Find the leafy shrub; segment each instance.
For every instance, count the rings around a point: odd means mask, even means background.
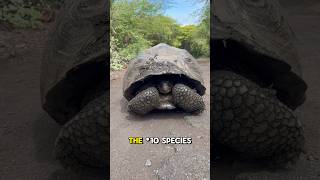
[[[41,15],[40,10],[35,7],[28,5],[30,4],[25,4],[23,0],[12,0],[5,3],[1,4],[0,15],[0,20],[3,21],[7,22],[17,27],[27,28],[29,27],[33,28],[38,27],[39,23],[40,23],[39,19]]]
[[[110,64],[111,70],[119,70],[123,69],[128,62],[132,59],[136,57],[141,51],[150,47],[150,42],[149,42],[141,37],[139,36],[135,36],[135,41],[127,46],[123,48],[118,48],[121,47],[118,43],[117,39],[116,39],[112,36],[111,35],[110,53],[111,57],[110,58]]]
[[[60,6],[63,2],[63,0],[3,0],[1,1],[0,2],[0,21],[3,21],[13,25],[14,27],[25,28],[37,28],[41,23],[40,19],[42,10],[46,9],[55,9],[60,8]]]
[[[144,0],[113,0],[111,6],[110,33],[111,39],[111,57],[110,62],[111,66],[111,70],[122,70],[130,60],[136,57],[139,53],[145,49],[160,43],[166,43],[172,46],[188,50],[194,57],[209,56],[209,43],[210,39],[209,34],[210,34],[209,21],[209,6],[203,9],[203,13],[201,15],[201,23],[198,25],[180,26],[174,19],[164,15],[163,8],[163,4],[159,3],[164,1]]]

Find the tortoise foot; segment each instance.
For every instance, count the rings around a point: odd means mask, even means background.
[[[137,114],[142,115],[146,114],[154,109],[159,106],[159,94],[158,90],[154,87],[151,87],[142,91],[138,94],[132,99],[130,101],[128,105],[128,109],[133,112]]]
[[[296,161],[303,150],[304,139],[302,126],[291,110],[281,102],[277,98],[274,90],[262,88],[253,82],[241,76],[229,71],[214,71],[212,81],[213,86],[211,96],[213,112],[212,116],[214,125],[213,129],[215,138],[221,143],[240,153],[243,157],[258,159],[263,159],[272,164],[277,165],[284,165],[290,162]]]
[[[178,107],[181,108],[187,112],[197,113],[201,113],[205,108],[205,105],[202,98],[196,91],[185,85],[181,84],[177,84],[173,87],[172,92],[174,104]]]
[[[74,117],[67,123],[63,127],[58,136],[56,140],[55,147],[55,154],[56,158],[60,160],[63,166],[69,169],[75,170],[77,171],[85,169],[100,169],[104,172],[107,167],[108,161],[108,151],[107,147],[108,135],[108,117],[106,104],[107,102],[107,93],[95,99],[90,102]]]

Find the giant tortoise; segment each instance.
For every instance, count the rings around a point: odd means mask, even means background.
[[[274,164],[282,165],[296,161],[303,150],[304,142],[303,128],[293,111],[304,102],[307,86],[300,74],[297,51],[294,46],[294,35],[281,12],[279,3],[275,0],[214,0],[211,5],[212,14],[211,19],[211,50],[213,58],[211,73],[211,94],[213,129],[213,135],[214,141],[227,147],[237,152],[244,157],[265,160]]]
[[[109,158],[107,145],[109,128],[108,119],[109,115],[108,100],[109,95],[108,70],[107,58],[109,57],[108,42],[108,1],[102,0],[85,1],[72,0],[66,1],[57,20],[55,27],[49,36],[49,41],[42,60],[41,87],[41,97],[43,107],[62,127],[55,144],[55,155],[62,163],[66,167],[74,169],[83,169],[83,167],[106,170]]]
[[[195,113],[199,113],[203,111],[205,107],[203,100],[201,96],[204,95],[206,89],[203,84],[202,74],[199,66],[196,60],[186,50],[173,47],[163,43],[161,43],[142,53],[130,63],[123,79],[123,92],[124,96],[129,102],[128,106],[129,110],[141,115],[148,113],[154,109],[165,110],[180,108],[187,112]]]

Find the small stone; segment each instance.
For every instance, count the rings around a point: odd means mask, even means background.
[[[151,160],[149,159],[147,159],[145,163],[145,166],[150,167],[152,164]]]
[[[154,174],[158,175],[159,174],[159,170],[157,169],[153,171],[154,173]]]
[[[174,147],[175,152],[181,152],[182,151],[182,147],[180,146],[176,146],[178,147]]]

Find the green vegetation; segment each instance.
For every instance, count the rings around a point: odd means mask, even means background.
[[[129,61],[135,57],[142,51],[159,43],[166,43],[173,46],[186,49],[195,57],[205,56],[209,56],[210,27],[209,22],[209,1],[205,1],[206,5],[200,14],[201,22],[197,25],[181,26],[173,19],[164,15],[164,1],[138,0],[113,0],[111,7],[111,18],[110,22],[111,24],[110,31],[111,47],[110,51],[111,55],[111,70],[119,70],[124,68]]]
[[[0,2],[0,24],[2,23],[1,22],[5,22],[19,28],[36,28],[40,25],[41,21],[41,16],[44,11],[49,11],[52,9],[59,8],[62,3],[62,0],[1,0]]]
[[[116,70],[123,69],[130,60],[137,56],[137,54],[146,49],[160,43],[166,43],[170,45],[188,50],[194,57],[209,56],[209,21],[209,0],[203,0],[198,1],[194,0],[189,0],[195,3],[205,2],[206,6],[197,15],[200,19],[200,23],[197,25],[180,26],[174,19],[164,15],[165,9],[176,1],[170,0],[112,0],[111,3],[110,21],[111,59],[111,69]],[[53,12],[56,9],[60,8],[63,0],[0,0],[0,25],[4,22],[19,28],[37,28],[46,18],[47,13]]]

